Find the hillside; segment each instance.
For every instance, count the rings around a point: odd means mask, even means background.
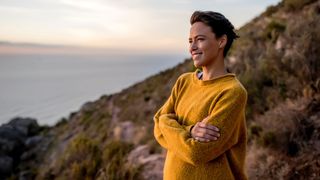
[[[307,1],[285,0],[275,6],[269,7],[266,11],[244,26],[238,32],[241,38],[235,42],[226,60],[229,69],[237,74],[240,80],[248,90],[247,120],[249,139],[247,157],[247,171],[250,179],[317,179],[320,175],[320,65],[319,59],[320,55],[320,1],[312,0]],[[84,104],[79,111],[71,113],[69,119],[62,119],[53,127],[42,127],[41,135],[45,137],[42,141],[29,150],[31,156],[22,160],[9,179],[16,179],[20,176],[38,179],[162,179],[162,170],[165,152],[156,142],[153,137],[153,116],[169,95],[172,86],[181,73],[195,70],[190,59],[170,69],[159,73],[116,94],[101,96],[98,100]]]

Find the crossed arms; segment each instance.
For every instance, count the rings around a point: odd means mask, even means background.
[[[164,105],[156,114],[154,118],[154,135],[159,144],[163,147],[173,152],[181,159],[189,163],[194,165],[208,162],[218,157],[233,146],[237,144],[242,121],[244,118],[244,109],[246,102],[246,92],[234,89],[223,95],[218,101],[209,115],[204,121],[203,123],[219,128],[220,136],[217,140],[207,142],[195,140],[190,132],[190,130],[193,125],[189,126],[181,125],[177,120],[177,116],[174,111],[175,96],[174,91]],[[195,129],[198,126],[194,126]]]

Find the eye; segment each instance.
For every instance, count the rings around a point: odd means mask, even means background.
[[[191,38],[190,40],[189,38],[189,44],[193,43],[192,42]]]
[[[197,41],[201,41],[199,42],[206,40],[203,38],[197,38]]]

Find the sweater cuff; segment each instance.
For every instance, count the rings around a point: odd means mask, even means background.
[[[187,126],[183,126],[185,130],[189,132],[191,135],[191,131],[194,126],[195,125],[191,125]]]

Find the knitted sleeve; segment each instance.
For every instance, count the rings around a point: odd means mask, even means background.
[[[171,93],[169,97],[165,103],[158,111],[155,115],[153,119],[154,119],[154,136],[157,141],[163,148],[168,149],[168,146],[166,141],[161,131],[160,132],[159,122],[160,116],[163,114],[175,114],[174,105],[175,105],[176,97],[178,89],[179,79],[178,79],[172,89]]]
[[[243,119],[244,121],[244,111],[247,98],[247,94],[245,90],[241,88],[235,88],[225,93],[217,102],[211,112],[208,123],[219,128],[221,136],[216,141],[206,142],[198,142],[193,139],[188,131],[176,121],[176,115],[171,113],[163,114],[159,117],[159,126],[158,124],[159,131],[168,148],[174,152],[179,157],[183,160],[194,165],[201,163],[205,163],[218,157],[238,142],[240,124]]]

